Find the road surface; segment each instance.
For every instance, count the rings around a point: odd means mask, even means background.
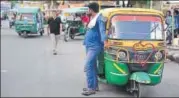
[[[1,96],[4,97],[82,97],[81,93],[82,89],[85,85],[85,78],[84,74],[83,69],[85,58],[85,50],[82,44],[82,38],[77,39],[66,43],[60,40],[58,52],[60,53],[56,56],[52,55],[50,38],[46,35],[42,37],[32,37],[25,39],[18,36],[15,32],[13,28],[11,29],[8,28],[8,23],[3,21],[3,25],[1,29]],[[150,87],[143,87],[143,96],[148,97],[179,97],[179,65],[173,62],[167,62],[165,66],[162,83],[158,85]],[[101,83],[100,86],[100,91],[96,94],[92,97],[130,97],[131,95],[122,90],[120,87],[105,84]]]

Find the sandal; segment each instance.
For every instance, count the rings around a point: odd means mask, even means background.
[[[83,91],[87,91],[88,89],[87,88],[83,88]],[[99,87],[98,89],[97,87],[95,91],[99,91]]]
[[[95,91],[91,91],[88,90],[84,91],[83,90],[82,95],[83,95],[87,96],[95,94]]]

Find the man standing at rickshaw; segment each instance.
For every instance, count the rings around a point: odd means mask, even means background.
[[[85,69],[87,80],[87,88],[84,88],[82,94],[83,95],[87,96],[90,95],[95,94],[96,91],[100,89],[98,88],[97,73],[97,56],[101,53],[99,52],[103,51],[104,45],[104,41],[106,44],[105,24],[104,17],[99,13],[99,7],[98,3],[94,3],[96,2],[92,3],[91,3],[88,5],[90,18],[91,18],[89,24],[88,23],[88,28],[85,36],[84,43],[86,50],[86,54],[87,56],[85,65]]]
[[[58,42],[60,35],[60,33],[62,30],[61,18],[59,17],[58,16],[59,13],[53,12],[52,13],[52,18],[51,16],[48,20],[48,25],[47,29],[48,35],[49,33],[52,41],[53,47],[53,54],[56,55],[57,55],[57,48]]]

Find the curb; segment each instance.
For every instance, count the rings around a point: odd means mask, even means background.
[[[178,50],[179,52],[179,46],[167,46],[167,49],[174,50]]]
[[[173,57],[175,61],[175,62],[179,63],[179,54],[174,54]]]
[[[167,54],[167,58],[171,60],[172,61],[177,62],[175,63],[179,63],[179,54],[175,54],[175,52],[170,52]]]

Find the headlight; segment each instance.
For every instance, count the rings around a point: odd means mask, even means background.
[[[155,55],[155,57],[157,60],[161,60],[163,57],[162,53],[161,52],[157,52]]]
[[[119,60],[120,59],[121,60],[125,60],[127,58],[127,54],[125,52],[121,51],[118,53]]]

